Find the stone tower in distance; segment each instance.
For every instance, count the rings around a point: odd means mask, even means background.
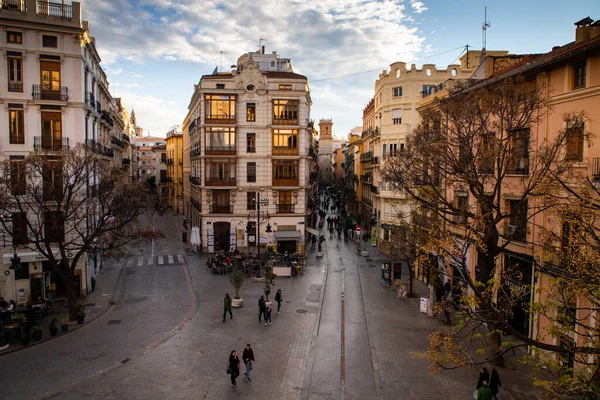
[[[333,125],[332,119],[320,119],[319,124],[319,158],[318,156],[320,170],[320,174],[330,175],[329,174],[332,166],[331,162],[331,158],[333,149],[332,125]]]
[[[333,124],[332,119],[320,119],[319,123],[319,127],[320,141],[324,140],[322,139],[327,139],[332,140],[332,126]]]

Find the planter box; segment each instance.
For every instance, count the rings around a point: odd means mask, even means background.
[[[291,267],[274,267],[273,266],[272,271],[276,276],[287,276],[291,277]]]
[[[238,299],[234,298],[232,300],[232,307],[235,308],[239,308],[243,307],[243,299],[241,298]]]

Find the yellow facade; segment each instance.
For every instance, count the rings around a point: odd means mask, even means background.
[[[176,213],[183,213],[183,137],[182,133],[177,127],[167,133],[166,145],[167,161],[168,204]]]

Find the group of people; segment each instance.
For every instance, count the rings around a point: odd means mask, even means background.
[[[453,286],[450,281],[446,281],[443,285],[438,282],[435,286],[435,292],[436,302],[443,302],[444,297],[451,300],[454,308],[458,309],[460,305],[460,299],[463,293],[463,289],[460,282],[455,282]]]
[[[240,360],[235,350],[232,350],[229,357],[226,371],[231,377],[231,386],[236,388],[236,379],[239,375],[240,371]],[[243,352],[242,357],[245,367],[244,375],[247,382],[251,382],[250,371],[252,371],[255,361],[254,354],[250,344],[247,344]],[[262,294],[258,301],[259,313],[258,319],[260,324],[264,316],[265,326],[272,324],[271,319],[271,307],[266,303],[265,296]],[[225,294],[224,305],[223,322],[225,322],[227,313],[229,313],[231,319],[233,318],[230,294]],[[280,314],[281,304],[283,300],[281,289],[276,291],[275,300],[277,303],[277,314]]]
[[[2,297],[0,297],[0,306],[1,322],[4,323],[8,323],[12,321],[14,313],[15,313],[16,309],[16,305],[14,301],[10,299],[10,302],[8,302]]]
[[[476,386],[476,390],[474,394],[474,400],[491,400],[493,399],[498,400],[497,394],[498,396],[499,389],[502,385],[501,383],[499,374],[493,364],[490,364],[491,370],[491,374],[489,373],[487,368],[483,367],[480,371],[479,378]]]

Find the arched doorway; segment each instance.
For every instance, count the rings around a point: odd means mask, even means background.
[[[222,251],[220,250],[228,251],[230,248],[230,222],[214,222],[214,233],[215,247],[215,251]]]

